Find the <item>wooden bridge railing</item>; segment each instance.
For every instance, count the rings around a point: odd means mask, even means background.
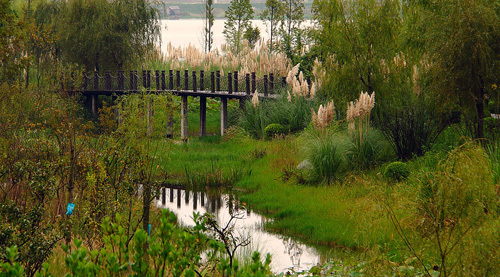
[[[240,76],[238,71],[227,73],[225,77],[218,71],[207,74],[202,70],[198,72],[185,70],[185,72],[169,70],[158,70],[152,71],[143,69],[141,73],[136,70],[132,70],[128,72],[122,71],[118,71],[116,75],[112,75],[110,71],[106,71],[103,76],[96,72],[89,74],[84,71],[81,89],[83,93],[89,93],[100,94],[126,92],[137,92],[143,89],[150,91],[185,91],[198,92],[198,91],[215,93],[220,92],[231,94],[235,93],[248,95],[253,94],[256,90],[266,96],[277,92],[277,88],[282,87],[286,87],[286,78],[276,79],[273,73],[264,76],[258,80],[254,72]]]

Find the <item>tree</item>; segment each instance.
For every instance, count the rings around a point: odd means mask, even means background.
[[[283,2],[279,0],[266,0],[266,5],[265,3],[266,8],[261,12],[260,17],[264,22],[264,23],[269,29],[268,33],[270,34],[270,50],[272,53],[273,47],[273,40],[277,32],[281,27],[284,23],[284,9]]]
[[[296,53],[302,49],[303,37],[302,31],[300,26],[304,20],[303,15],[304,5],[303,0],[284,0],[282,4],[284,12],[284,20],[279,32],[281,40],[281,51],[285,53],[289,59],[293,59]]]
[[[330,73],[325,85],[329,86],[327,91],[332,95],[323,95],[327,98],[334,98],[336,106],[346,106],[348,102],[358,97],[360,91],[377,92],[377,100],[382,100],[383,96],[379,88],[385,79],[391,77],[385,74],[385,65],[395,60],[399,51],[396,39],[399,35],[402,21],[399,15],[398,0],[386,0],[382,1],[372,0],[351,1],[335,0],[321,1],[315,0],[313,4],[314,19],[318,27],[314,34],[315,41],[314,46],[316,51],[321,54],[321,58],[326,69]]]
[[[105,69],[110,70],[121,69],[143,59],[147,52],[153,50],[159,37],[158,10],[154,8],[146,0],[118,0],[114,1],[98,0],[75,0],[62,3],[61,17],[58,21],[58,28],[59,42],[63,56],[67,61],[81,64],[88,70],[96,70]]]
[[[244,34],[244,39],[248,41],[249,46],[253,49],[260,38],[260,31],[258,27],[249,26],[246,30]]]
[[[204,45],[205,51],[206,53],[210,52],[212,47],[213,41],[213,34],[212,27],[214,23],[213,6],[213,0],[208,0],[206,1],[205,12],[205,18],[204,39]]]
[[[250,26],[250,21],[253,17],[253,10],[249,0],[232,0],[230,5],[225,13],[226,20],[224,25],[224,29],[223,33],[229,46],[235,49],[236,53],[239,53],[242,44],[243,36],[245,32]]]
[[[426,44],[428,52],[433,62],[432,72],[435,73],[433,80],[434,89],[442,96],[442,102],[456,102],[462,107],[469,129],[475,138],[484,138],[483,124],[485,96],[490,92],[492,87],[500,78],[499,64],[500,46],[500,13],[499,9],[500,1],[496,0],[445,0],[443,1],[432,1],[432,5],[428,5],[428,12],[427,23],[429,27],[427,31]]]
[[[11,8],[11,0],[0,0],[0,85],[7,81],[12,82],[19,78],[20,76],[21,69],[25,67],[28,61],[27,58],[22,56],[21,54],[24,47],[23,41],[24,37],[23,26],[18,20],[17,16]]]

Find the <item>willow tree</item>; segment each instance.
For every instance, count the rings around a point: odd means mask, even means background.
[[[159,39],[160,28],[158,22],[160,13],[146,0],[117,0],[113,1],[101,0],[74,0],[62,3],[61,13],[56,23],[58,27],[59,44],[63,56],[67,61],[83,65],[88,70],[109,70],[120,69],[142,60],[147,52],[153,50]]]
[[[253,10],[249,0],[232,0],[230,5],[225,12],[226,22],[225,20],[223,33],[225,37],[227,44],[234,49],[235,49],[236,53],[239,53],[243,41],[243,37],[246,31],[251,25],[250,21],[253,17]]]
[[[428,53],[432,57],[434,78],[433,83],[435,89],[442,98],[440,102],[456,102],[461,106],[472,135],[476,138],[484,138],[483,124],[485,105],[485,97],[491,91],[492,85],[497,83],[500,77],[499,63],[500,53],[500,9],[499,11],[500,1],[496,0],[435,0],[428,8],[427,26],[429,26],[427,40]]]
[[[399,15],[398,0],[362,0],[358,1],[328,0],[324,1],[314,0],[313,5],[314,21],[316,25],[314,49],[320,54],[329,75],[327,84],[330,89],[325,97],[335,97],[336,105],[345,106],[348,102],[353,100],[359,95],[360,91],[377,92],[377,99],[380,95],[377,88],[383,81],[384,77],[382,63],[392,60],[398,52],[396,39],[400,33],[401,19]]]

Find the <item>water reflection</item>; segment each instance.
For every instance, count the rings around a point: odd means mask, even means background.
[[[265,253],[270,253],[272,257],[271,267],[274,273],[280,273],[292,270],[297,272],[309,269],[321,262],[320,254],[314,248],[300,243],[290,238],[270,233],[263,230],[263,225],[270,219],[246,209],[243,204],[239,202],[234,194],[221,194],[214,192],[201,192],[187,191],[177,188],[162,188],[157,201],[158,207],[162,208],[166,208],[174,212],[182,225],[193,226],[194,222],[192,218],[193,212],[198,212],[201,214],[208,212],[212,213],[215,217],[220,225],[225,224],[231,217],[231,213],[243,214],[243,219],[237,220],[235,226],[236,234],[242,237],[250,236],[251,242],[249,246],[243,248],[239,248],[237,252],[247,257],[254,251],[258,251],[262,253],[265,258]]]

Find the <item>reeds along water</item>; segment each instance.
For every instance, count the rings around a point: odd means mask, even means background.
[[[166,53],[162,53],[159,47],[148,59],[148,62],[157,65],[167,66],[174,70],[203,70],[206,72],[220,70],[222,76],[226,72],[239,71],[240,75],[243,76],[248,73],[255,72],[259,75],[272,73],[278,76],[286,76],[292,67],[289,61],[283,53],[270,52],[266,43],[262,39],[255,48],[251,48],[245,41],[243,48],[239,53],[235,53],[232,49],[226,46],[221,47],[221,52],[217,49],[207,53],[202,51],[190,44],[185,47],[175,47],[169,42]]]

